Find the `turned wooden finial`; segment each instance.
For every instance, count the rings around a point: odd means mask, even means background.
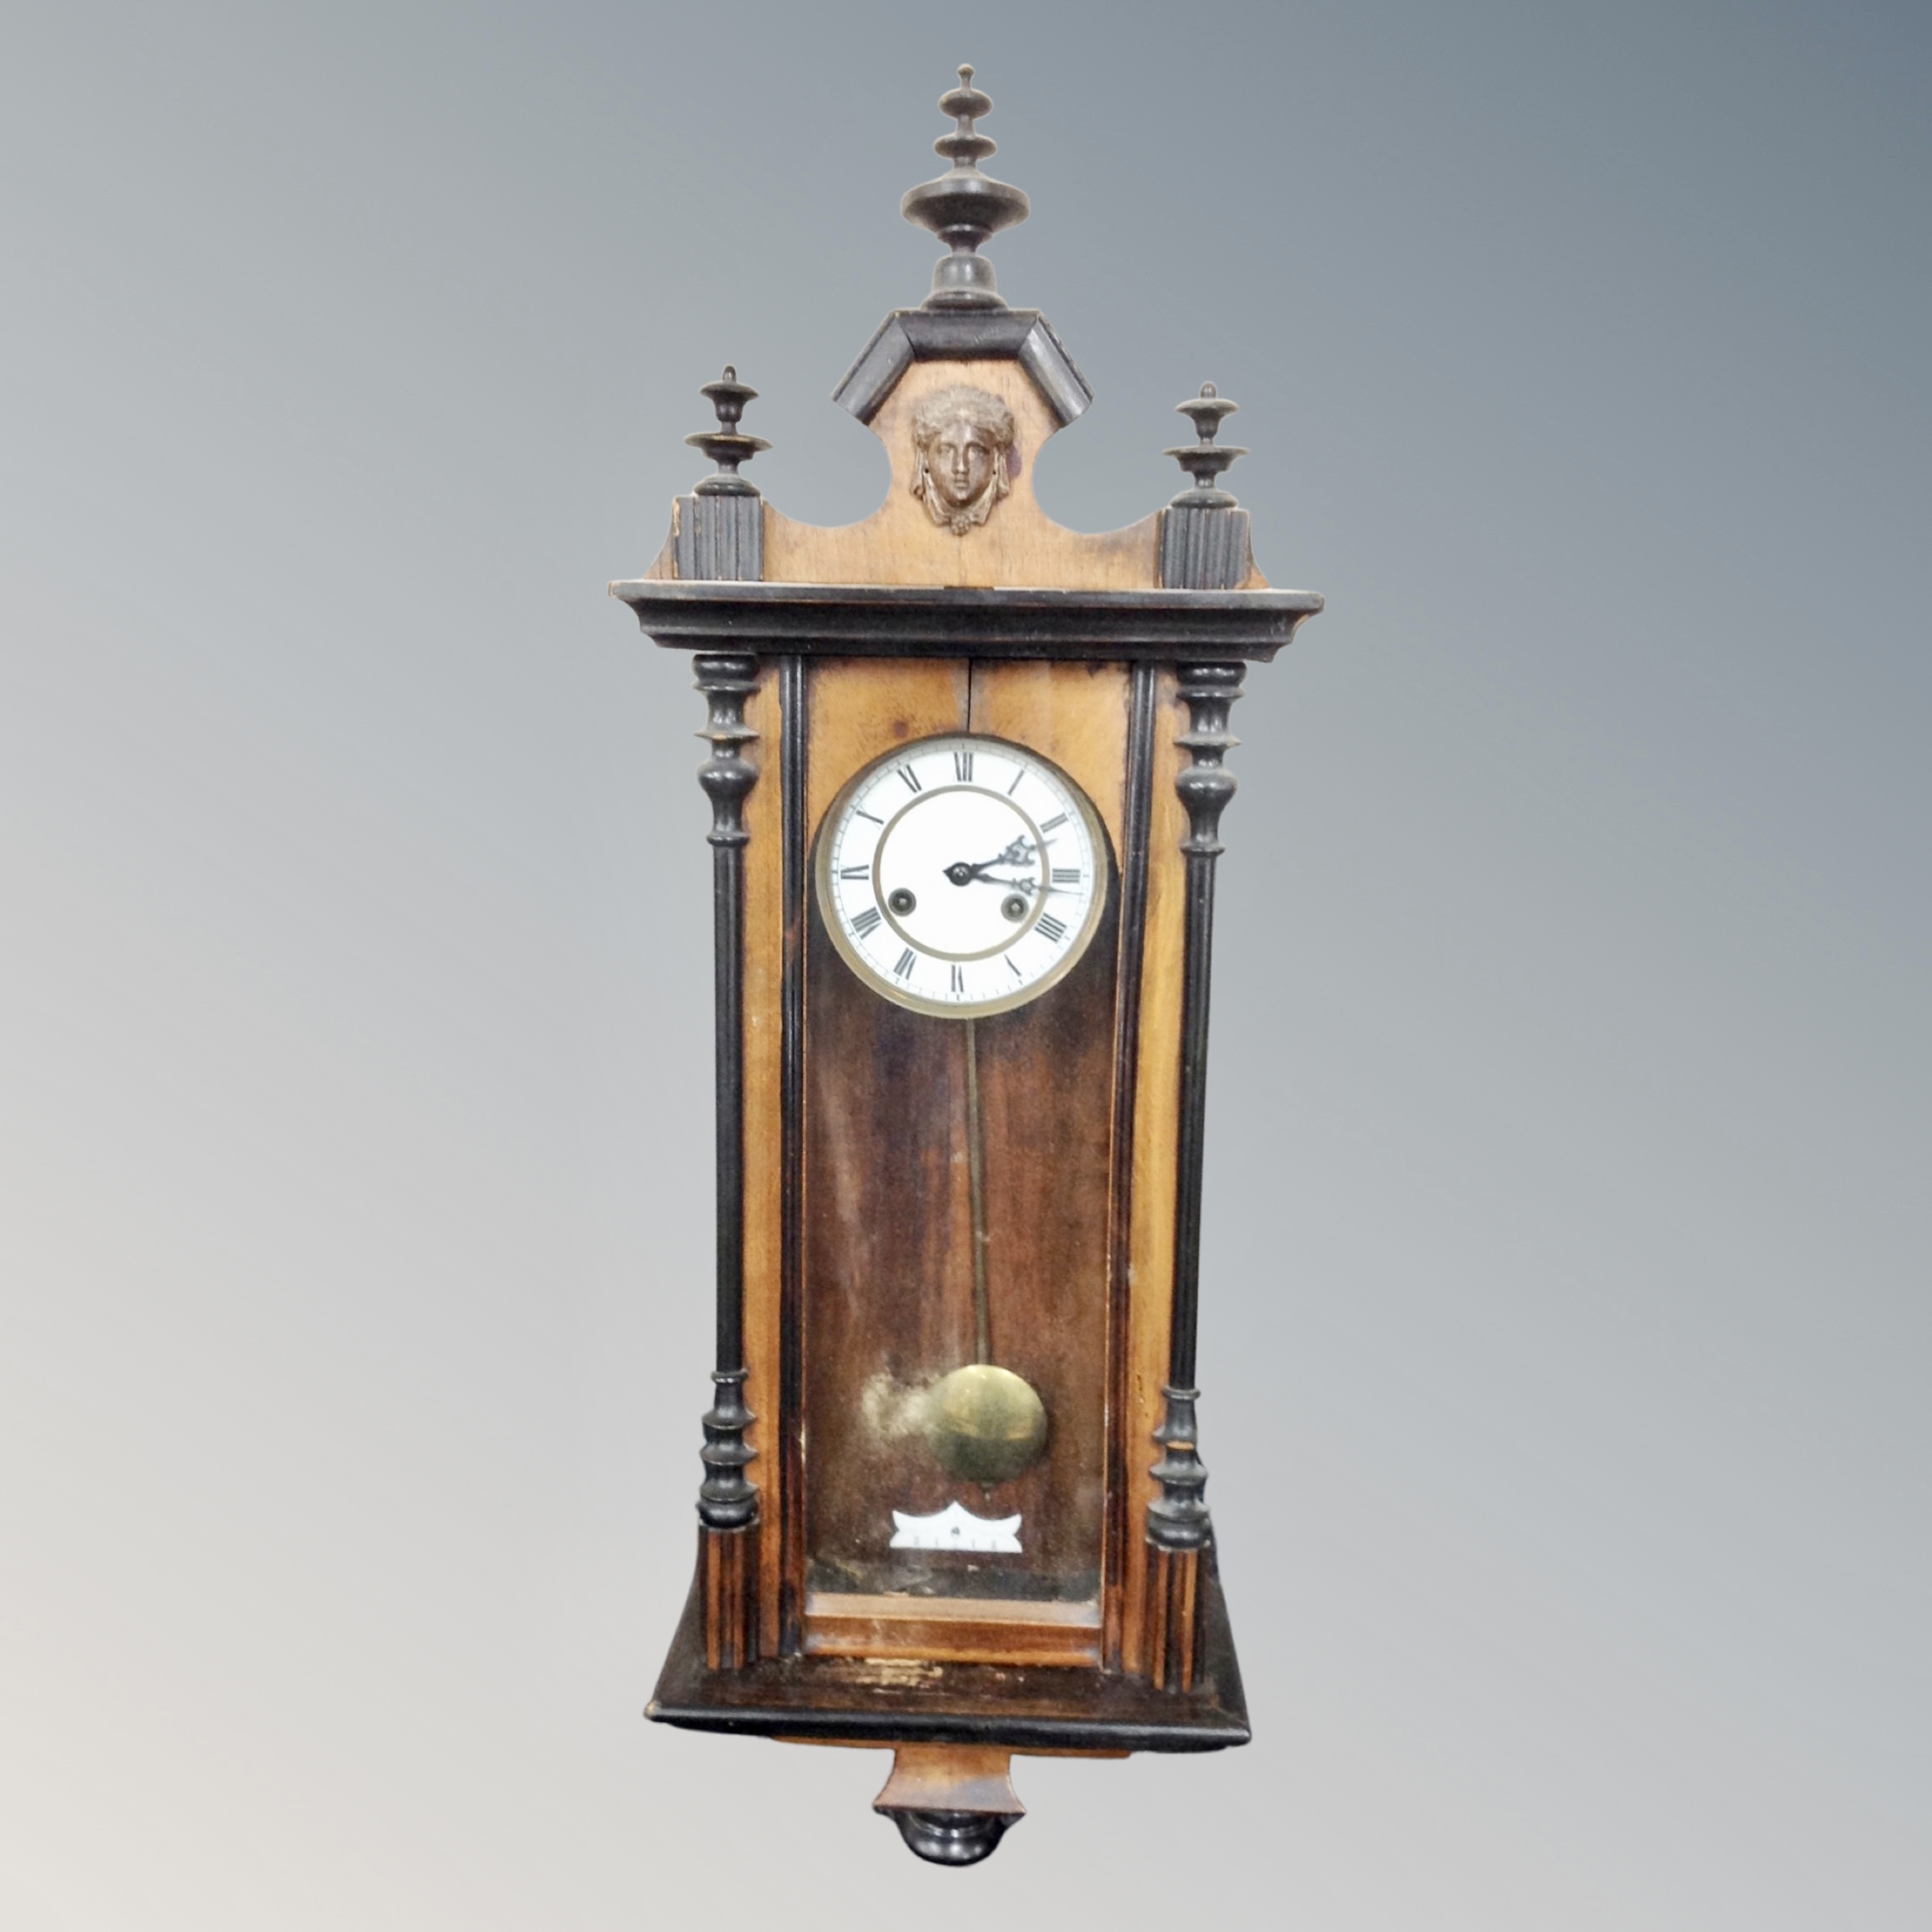
[[[726,364],[720,378],[700,386],[699,392],[712,403],[719,427],[686,436],[685,443],[699,449],[717,465],[717,473],[695,486],[698,495],[758,495],[756,487],[738,474],[739,465],[770,447],[767,440],[740,432],[738,426],[747,402],[756,399],[758,392],[738,379],[735,367]]]
[[[1214,439],[1223,420],[1239,409],[1239,405],[1219,396],[1213,382],[1202,384],[1199,395],[1175,405],[1176,411],[1189,416],[1197,429],[1197,445],[1174,446],[1162,453],[1176,460],[1192,478],[1194,487],[1172,499],[1176,505],[1208,508],[1235,508],[1236,497],[1218,487],[1217,478],[1249,451],[1237,446],[1218,445]]]
[[[973,68],[964,64],[959,69],[960,85],[940,97],[940,111],[955,118],[955,130],[934,141],[935,151],[953,164],[944,175],[910,190],[902,199],[902,212],[907,219],[929,228],[953,250],[935,267],[932,291],[924,306],[929,309],[1005,307],[997,292],[993,266],[977,254],[978,249],[996,232],[1028,218],[1030,201],[1023,191],[980,173],[979,164],[997,150],[996,142],[978,131],[975,123],[992,110],[992,98],[972,85]]]

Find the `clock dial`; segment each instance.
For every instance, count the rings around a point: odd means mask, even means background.
[[[1006,1012],[1044,993],[1072,968],[1089,943],[1105,905],[1106,847],[1096,811],[1076,784],[1048,761],[1005,740],[962,734],[932,737],[901,747],[861,770],[834,801],[819,839],[817,877],[821,911],[838,951],[862,979],[883,997],[917,1012],[961,1017]]]

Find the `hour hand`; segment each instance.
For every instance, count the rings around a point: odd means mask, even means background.
[[[956,886],[962,886],[985,876],[993,866],[1022,864],[1030,852],[1031,842],[1023,836],[1012,842],[1004,851],[987,860],[977,863],[957,861],[945,869],[945,877]]]

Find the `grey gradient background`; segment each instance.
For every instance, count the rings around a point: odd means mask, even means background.
[[[1479,4],[486,5],[32,6],[13,21],[0,84],[0,1922],[13,1932],[592,1931],[665,1925],[1275,1924],[1318,1928],[1915,1928],[1932,1922],[1927,1460],[1928,13],[1908,4]],[[1099,394],[1038,468],[1048,508],[1089,530],[1135,520],[1173,491],[1171,403],[1208,377],[1234,397],[1262,567],[1331,604],[1244,700],[1223,896],[1205,1267],[1204,1438],[1258,1741],[1216,1759],[1021,1766],[1032,1818],[975,1873],[919,1868],[869,1810],[880,1758],[664,1733],[638,1717],[686,1587],[709,1320],[708,865],[689,674],[601,593],[656,553],[707,379],[729,358],[760,388],[758,482],[792,514],[843,522],[877,502],[884,458],[826,395],[885,311],[922,295],[935,247],[895,214],[942,127],[931,103],[963,57],[996,97],[997,172],[1032,192],[1035,218],[991,250],[1008,296],[1046,309]]]

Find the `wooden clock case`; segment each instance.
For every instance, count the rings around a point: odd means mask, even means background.
[[[891,315],[835,394],[882,439],[893,468],[885,504],[858,525],[817,529],[783,516],[737,470],[763,445],[738,427],[750,392],[731,371],[708,388],[719,428],[691,437],[721,468],[675,504],[671,536],[647,576],[611,586],[658,644],[692,651],[708,708],[716,941],[718,1333],[694,1587],[648,1714],[679,1726],[898,1748],[897,1771],[880,1801],[919,1853],[948,1864],[986,1856],[1020,1809],[1005,1774],[1009,1753],[1215,1750],[1250,1735],[1196,1453],[1194,1365],[1210,942],[1229,711],[1250,661],[1268,661],[1322,599],[1268,588],[1250,560],[1247,514],[1217,483],[1235,452],[1214,439],[1229,406],[1208,391],[1187,405],[1199,440],[1177,454],[1195,486],[1129,529],[1089,536],[1054,524],[1032,494],[1038,452],[1091,396],[1045,318],[1003,304],[977,245],[1025,199],[977,170],[992,146],[972,123],[991,106],[966,71],[941,106],[959,124],[937,147],[954,166],[906,204],[953,244],[927,305]],[[1110,851],[1106,916],[1063,984],[980,1028],[978,1068],[999,1281],[1001,1343],[1046,1394],[1054,1428],[1042,1462],[986,1499],[1026,1518],[1028,1555],[949,1586],[945,1563],[907,1568],[883,1551],[887,1506],[936,1511],[961,1490],[891,1419],[930,1374],[970,1354],[972,1314],[959,1025],[882,1001],[835,955],[811,886],[811,854],[829,803],[858,769],[895,747],[959,731],[1013,741],[1053,761],[1094,803]],[[922,478],[922,425],[957,404],[1008,428],[996,484],[961,513]]]

